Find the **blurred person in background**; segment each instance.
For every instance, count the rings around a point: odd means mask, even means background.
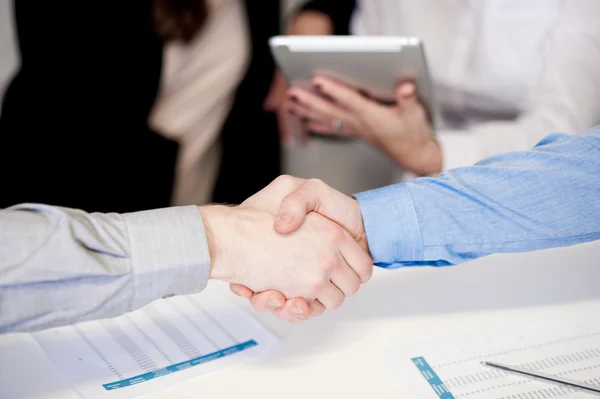
[[[157,93],[161,73],[163,44],[152,25],[153,1],[127,2],[117,5],[101,7],[94,3],[55,2],[38,2],[33,5],[23,1],[13,1],[15,35],[18,42],[18,70],[6,88],[0,120],[0,171],[2,178],[0,208],[23,202],[38,202],[84,209],[88,211],[124,212],[168,205],[170,201],[174,167],[179,146],[148,127],[147,119]]]
[[[309,91],[294,87],[287,91],[285,110],[303,123],[301,132],[314,135],[309,145],[291,150],[287,173],[299,176],[320,178],[339,190],[349,194],[374,188],[398,180],[398,174],[404,172],[404,178],[436,174],[443,170],[472,164],[477,160],[499,153],[530,148],[548,132],[561,131],[571,134],[588,129],[600,122],[600,31],[596,16],[600,14],[600,2],[593,0],[545,1],[473,0],[460,1],[440,0],[409,1],[405,0],[338,1],[356,7],[351,19],[351,33],[357,35],[383,35],[416,36],[423,40],[441,116],[436,134],[415,94],[415,85],[407,84],[398,87],[396,106],[380,105],[360,95],[357,91],[323,77],[316,77],[313,84],[333,100],[328,101]],[[320,140],[316,135],[350,140]],[[289,138],[293,131],[283,128],[284,136]]]
[[[283,32],[290,34],[309,34],[315,31],[321,31],[325,20],[333,26],[332,34],[347,34],[348,24],[354,5],[338,5],[335,0],[315,0],[301,9],[293,10],[285,19],[281,30],[281,1],[275,0],[261,1],[245,0],[252,41],[252,59],[245,77],[238,89],[235,102],[223,129],[222,138],[222,162],[212,201],[223,203],[241,203],[268,184],[281,173],[280,144],[277,115],[282,113],[283,102],[273,96],[271,87],[277,87],[282,79],[278,74],[268,44],[269,38]]]
[[[2,91],[16,66],[16,58],[15,39],[12,25],[12,0],[0,0],[0,92]],[[1,94],[0,95],[0,111],[3,99]]]
[[[274,65],[268,46],[268,38],[279,33],[280,19],[279,1],[258,2],[237,0],[150,0],[109,7],[75,3],[40,3],[33,6],[13,1],[15,28],[18,45],[19,68],[6,89],[0,119],[0,168],[2,175],[0,209],[22,202],[37,202],[103,212],[124,212],[211,201],[240,203],[280,174],[280,151],[275,115],[265,108],[265,100],[274,75]],[[323,10],[306,8],[292,17],[293,23],[310,24],[322,17]]]

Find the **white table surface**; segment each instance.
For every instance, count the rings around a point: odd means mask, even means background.
[[[526,254],[494,256],[453,267],[404,269],[389,271],[377,269],[372,280],[341,308],[301,325],[293,325],[279,321],[269,314],[258,314],[250,310],[244,300],[239,302],[282,340],[279,346],[266,356],[237,367],[201,377],[150,397],[154,399],[217,398],[305,399],[310,398],[411,398],[406,382],[388,363],[397,346],[430,339],[439,343],[450,331],[454,335],[485,325],[494,324],[518,328],[519,323],[537,316],[558,317],[574,310],[588,309],[600,317],[600,242],[572,247]],[[23,342],[19,335],[0,337],[0,386],[9,383],[23,387],[11,392],[11,398],[78,398],[63,387],[58,376],[48,373],[48,366],[38,349]]]

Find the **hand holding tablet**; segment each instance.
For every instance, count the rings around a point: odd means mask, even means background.
[[[328,77],[354,88],[368,97],[385,104],[396,103],[396,91],[400,83],[407,81],[414,82],[417,88],[417,96],[429,115],[434,115],[434,103],[433,86],[430,78],[422,43],[418,38],[366,36],[277,36],[270,39],[269,45],[279,68],[290,86],[311,87],[312,79],[316,76]]]
[[[321,136],[360,138],[377,147],[406,169],[418,174],[430,174],[439,172],[441,168],[441,151],[433,137],[433,91],[420,41],[408,38],[372,37],[298,36],[272,38],[270,43],[281,72],[291,86],[285,108],[301,122],[302,129]]]

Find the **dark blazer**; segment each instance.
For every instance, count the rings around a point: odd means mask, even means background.
[[[14,1],[15,18],[21,66],[6,90],[0,122],[0,208],[23,202],[38,202],[104,212],[125,212],[169,206],[178,144],[161,137],[148,126],[148,117],[156,98],[161,73],[163,45],[149,25],[152,0],[125,1],[110,7],[99,6],[97,2],[28,2]],[[247,72],[238,89],[236,99],[222,131],[222,164],[214,195],[216,202],[239,203],[268,184],[281,173],[280,149],[275,116],[261,109],[274,73],[275,66],[268,47],[268,38],[280,32],[280,0],[245,0],[251,35],[252,59]],[[303,7],[328,13],[336,23],[336,33],[345,33],[354,1],[315,0]]]
[[[4,207],[23,202],[37,202],[83,209],[87,211],[124,212],[168,206],[170,199],[178,144],[163,138],[149,128],[147,121],[158,90],[162,64],[162,43],[152,30],[150,17],[152,0],[125,1],[108,5],[95,2],[56,2],[15,0],[13,4],[20,67],[6,90],[0,120],[0,206]]]

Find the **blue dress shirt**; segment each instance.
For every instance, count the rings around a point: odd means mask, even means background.
[[[420,178],[411,183],[402,183],[354,195],[361,207],[369,247],[375,264],[382,267],[421,266],[443,266],[456,264],[491,254],[524,252],[571,245],[600,239],[600,125],[590,131],[579,135],[551,134],[538,143],[532,151],[520,151],[501,154],[486,159],[473,166],[454,169],[433,178]]]

